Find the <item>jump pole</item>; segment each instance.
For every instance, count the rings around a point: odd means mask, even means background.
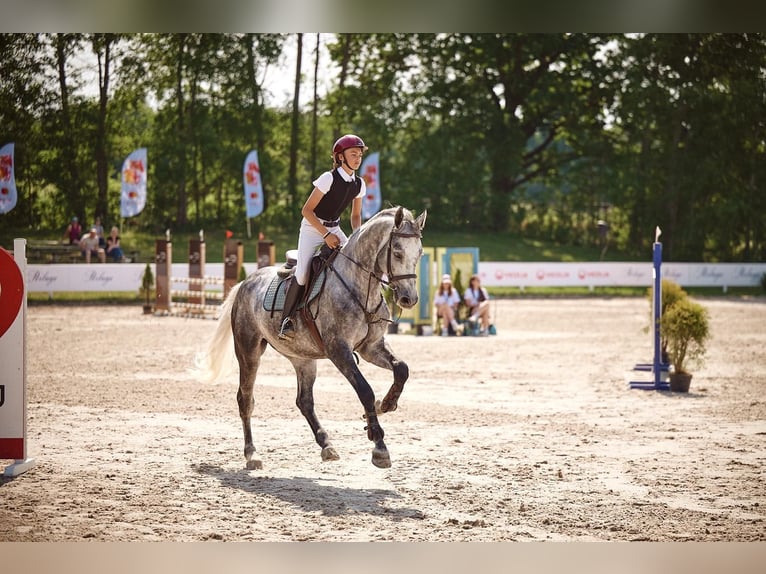
[[[662,373],[668,371],[668,365],[662,363],[660,338],[661,304],[662,299],[661,284],[662,244],[659,240],[661,230],[657,226],[655,234],[655,241],[653,245],[653,279],[652,302],[652,326],[653,360],[651,364],[640,363],[635,365],[634,371],[651,371],[653,375],[653,381],[630,381],[630,388],[646,390],[669,390],[669,383],[662,380]]]
[[[4,468],[4,477],[15,477],[29,470],[34,464],[34,459],[29,457],[27,446],[27,418],[26,375],[27,371],[26,318],[27,303],[26,298],[26,240],[17,238],[14,241],[14,255],[0,247],[0,362],[3,366],[0,376],[0,459],[14,459],[14,463]]]
[[[202,280],[205,276],[206,248],[203,229],[199,231],[199,239],[189,239],[189,260],[188,275],[189,279],[197,279]],[[200,291],[200,297],[189,297],[187,302],[193,305],[201,306],[205,306],[204,289],[204,284],[200,281],[190,281],[188,287],[188,291]],[[173,294],[171,290],[171,299]]]
[[[224,245],[224,275],[220,277],[205,276],[206,246],[202,229],[198,239],[189,240],[189,264],[188,277],[172,277],[172,246],[168,232],[165,240],[155,240],[156,283],[157,287],[155,306],[155,310],[162,313],[169,313],[176,309],[185,309],[187,314],[202,316],[206,312],[219,310],[220,305],[209,305],[205,299],[223,300],[235,284],[239,282],[239,275],[244,257],[243,245],[241,241],[227,239]],[[223,292],[206,292],[204,285],[223,285]],[[187,290],[173,290],[170,286],[174,283],[187,283]],[[185,303],[173,301],[174,296],[189,299]]]
[[[167,230],[165,239],[155,239],[156,296],[155,301],[155,311],[168,312],[170,309],[171,298],[170,289],[170,278],[172,266],[172,245],[169,230]]]

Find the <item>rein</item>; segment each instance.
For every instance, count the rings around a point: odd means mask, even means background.
[[[366,300],[364,305],[359,299],[351,288],[330,263],[327,267],[332,270],[360,308],[362,309],[368,323],[372,323],[382,321],[395,322],[392,320],[381,317],[377,313],[384,301],[382,294],[380,296],[380,300],[373,311],[367,311],[369,305],[371,288],[373,284],[372,280],[375,279],[379,285],[387,285],[395,292],[397,291],[396,282],[400,280],[414,278],[418,277],[415,273],[408,274],[394,275],[392,269],[392,244],[395,237],[411,238],[413,237],[422,238],[421,232],[401,232],[393,228],[389,235],[387,250],[387,264],[386,279],[378,275],[373,271],[369,270],[357,261],[348,256],[340,248],[338,252],[349,261],[353,263],[363,270],[368,274],[368,282]]]

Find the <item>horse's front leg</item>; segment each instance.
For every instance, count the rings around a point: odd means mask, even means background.
[[[323,429],[316,416],[313,393],[313,388],[317,372],[316,360],[311,359],[307,360],[291,359],[297,375],[297,393],[296,404],[300,411],[306,419],[314,435],[316,442],[322,448],[321,455],[323,461],[337,460],[340,458],[330,441],[327,432]]]
[[[374,443],[372,454],[372,463],[378,468],[387,468],[391,466],[390,456],[384,441],[384,432],[378,421],[375,405],[375,398],[373,390],[360,371],[353,357],[352,351],[348,347],[334,348],[325,340],[327,355],[333,363],[347,379],[355,390],[365,411],[366,427],[368,439]]]
[[[404,385],[409,377],[409,369],[407,364],[396,357],[385,339],[380,339],[372,344],[363,346],[359,350],[360,355],[367,361],[379,367],[387,369],[392,371],[394,378],[393,383],[386,395],[379,405],[379,413],[393,412],[398,406],[398,399],[403,391]]]

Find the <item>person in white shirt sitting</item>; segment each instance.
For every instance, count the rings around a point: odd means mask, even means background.
[[[469,285],[464,294],[464,301],[470,310],[469,323],[474,329],[480,322],[480,329],[479,334],[484,337],[489,333],[490,319],[490,310],[489,295],[486,289],[481,286],[481,281],[479,275],[473,275],[469,281]]]
[[[83,236],[80,240],[79,244],[81,252],[86,257],[86,263],[90,264],[92,255],[96,255],[101,263],[105,263],[105,250],[99,246],[99,240],[96,227],[92,227],[89,233]]]
[[[454,334],[458,334],[459,326],[456,319],[458,307],[460,302],[460,296],[457,290],[453,287],[450,275],[444,274],[440,285],[434,296],[434,304],[436,308],[437,316],[441,321],[441,335],[446,337],[449,333],[449,327],[452,327]]]

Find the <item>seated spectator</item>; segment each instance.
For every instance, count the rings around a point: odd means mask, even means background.
[[[101,263],[105,263],[105,250],[99,247],[98,242],[97,232],[95,228],[91,228],[89,233],[82,237],[80,241],[80,249],[82,254],[85,255],[86,263],[90,263],[93,255],[97,256]]]
[[[441,320],[441,336],[447,336],[450,332],[450,327],[453,334],[457,334],[459,326],[456,319],[458,306],[460,302],[460,297],[458,291],[454,288],[449,274],[444,274],[440,285],[434,297],[434,303],[436,307],[437,318]]]
[[[109,235],[106,239],[106,256],[111,257],[114,262],[121,262],[125,259],[120,244],[120,238],[118,234],[118,228],[114,225],[110,231]]]
[[[72,217],[71,221],[66,230],[63,236],[64,241],[68,241],[70,245],[74,245],[79,243],[82,233],[82,229],[77,217]]]
[[[490,319],[490,309],[489,296],[487,290],[481,286],[481,281],[479,275],[473,275],[469,281],[469,285],[464,294],[464,301],[468,307],[470,316],[468,320],[470,325],[474,329],[480,325],[479,335],[484,336],[489,335]]]
[[[104,233],[104,228],[101,222],[100,217],[96,217],[94,223],[92,227],[96,229],[97,234],[99,241],[99,247],[104,248],[106,245]]]

